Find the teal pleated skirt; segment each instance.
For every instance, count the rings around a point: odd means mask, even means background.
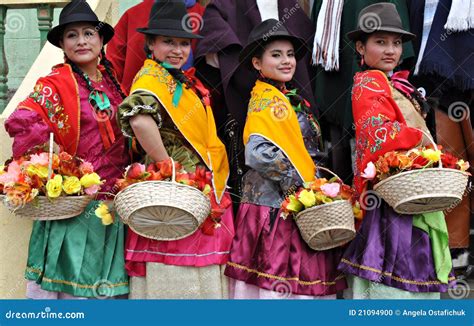
[[[69,219],[53,221],[35,221],[30,239],[27,266],[25,274],[26,279],[34,281],[40,285],[42,290],[68,293],[74,296],[89,297],[110,297],[129,293],[129,283],[124,260],[124,228],[122,223],[117,217],[113,224],[104,226],[94,212],[98,205],[98,201],[92,201],[81,215]]]

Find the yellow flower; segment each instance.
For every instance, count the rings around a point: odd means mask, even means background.
[[[356,219],[362,219],[363,215],[363,211],[361,209],[359,202],[356,202],[353,206],[353,212]]]
[[[47,178],[48,176],[48,167],[34,164],[30,164],[27,169],[27,173],[30,175],[36,175],[40,177],[41,178]]]
[[[55,177],[54,178],[49,180],[46,185],[47,196],[51,198],[56,198],[60,196],[62,191],[62,184],[63,180],[61,175],[55,175]]]
[[[421,152],[422,157],[423,157],[433,162],[437,162],[440,160],[441,154],[442,154],[440,150],[426,149]]]
[[[298,196],[298,200],[307,208],[314,206],[316,202],[316,200],[314,192],[311,190],[309,190],[309,191],[305,189],[300,192]]]
[[[88,188],[94,185],[100,185],[101,183],[101,181],[99,175],[96,173],[90,173],[92,174],[87,174],[80,178],[81,185],[85,188]]]
[[[289,204],[287,205],[287,209],[290,211],[294,212],[298,212],[302,210],[303,208],[303,204],[297,200],[295,196],[293,195],[291,195],[287,198],[289,198]]]
[[[79,192],[81,189],[81,184],[80,180],[76,177],[74,176],[70,176],[72,177],[65,177],[65,179],[62,186],[65,193],[69,195],[75,194]]]
[[[459,167],[461,171],[467,171],[469,168],[470,167],[469,162],[463,160],[459,160],[457,163],[457,164]]]
[[[101,202],[98,206],[95,211],[96,216],[102,220],[102,224],[105,225],[109,225],[113,223],[114,219],[112,215],[109,210],[108,206],[103,202]]]
[[[208,184],[206,184],[202,192],[206,195],[208,195],[210,193],[211,189],[210,185]]]

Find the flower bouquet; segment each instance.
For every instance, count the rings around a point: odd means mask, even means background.
[[[417,214],[442,210],[455,207],[462,199],[470,174],[466,172],[469,168],[469,163],[459,159],[447,151],[442,151],[441,145],[435,145],[413,149],[409,151],[390,151],[379,157],[375,163],[369,162],[362,173],[362,177],[373,182],[375,192],[399,213],[404,214]]]
[[[326,250],[340,246],[348,242],[355,237],[354,217],[359,217],[362,213],[358,202],[353,201],[353,189],[344,183],[336,176],[328,181],[326,178],[318,178],[311,182],[306,183],[293,194],[287,196],[281,205],[282,211],[282,217],[286,219],[289,215],[293,216],[304,240],[313,250]],[[319,167],[318,168],[330,172],[329,170]]]
[[[94,170],[92,164],[65,152],[54,154],[40,150],[32,154],[26,154],[15,160],[11,159],[7,161],[5,165],[0,167],[0,190],[4,204],[18,217],[27,217],[37,220],[53,220],[70,218],[81,214],[94,195],[98,192],[103,181]]]
[[[187,237],[200,227],[205,234],[212,234],[214,229],[220,226],[220,217],[231,202],[224,196],[222,202],[218,204],[211,186],[212,182],[212,174],[203,167],[196,167],[195,172],[191,173],[184,170],[180,163],[170,160],[149,164],[146,168],[144,164],[135,163],[128,167],[124,174],[124,178],[117,181],[117,188],[121,191],[115,196],[114,204],[118,214],[124,223],[128,224],[131,229],[138,234],[148,238],[159,240],[175,240]]]

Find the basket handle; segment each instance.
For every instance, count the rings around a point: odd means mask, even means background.
[[[342,180],[339,176],[330,170],[326,168],[318,166],[316,166],[317,171],[318,169],[323,170],[331,174],[337,178],[337,179]]]
[[[177,183],[176,182],[176,172],[175,163],[172,157],[170,155],[169,159],[171,160],[172,166],[172,178],[171,182]]]
[[[49,149],[49,153],[48,172],[48,176],[47,180],[49,181],[51,179],[52,173],[53,156],[54,134],[53,132],[50,133]]]
[[[437,152],[438,149],[438,147],[437,145],[430,134],[423,130],[418,128],[415,128],[424,134],[432,144],[434,148]],[[443,168],[442,164],[442,160],[440,158],[439,163],[439,168]]]

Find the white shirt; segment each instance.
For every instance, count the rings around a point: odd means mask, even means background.
[[[257,5],[259,10],[262,21],[270,19],[274,19],[279,20],[278,5],[278,0],[256,0]]]

